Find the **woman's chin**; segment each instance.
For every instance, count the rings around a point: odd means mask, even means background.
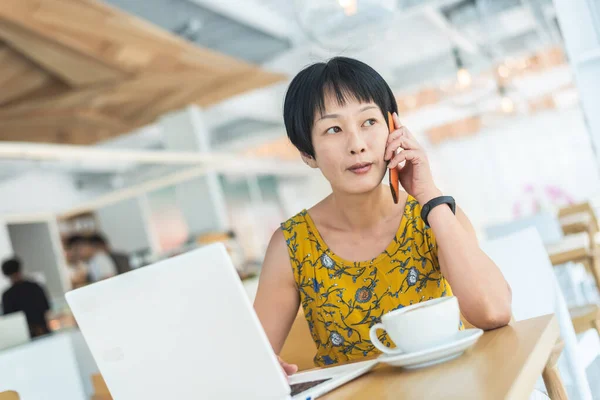
[[[373,179],[368,181],[354,182],[352,184],[348,184],[349,182],[344,185],[343,191],[349,194],[354,194],[352,195],[360,194],[364,194],[369,193],[378,188],[382,184],[381,180],[375,180]]]

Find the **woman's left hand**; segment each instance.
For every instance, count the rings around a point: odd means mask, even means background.
[[[398,115],[394,112],[393,119],[396,130],[390,134],[386,145],[385,160],[391,160],[388,165],[389,169],[398,168],[399,181],[403,188],[421,204],[424,204],[433,198],[441,195],[440,190],[435,186],[426,154],[409,130],[401,124]],[[395,152],[400,148],[400,152]]]

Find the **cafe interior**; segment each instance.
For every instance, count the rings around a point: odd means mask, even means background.
[[[382,75],[395,94],[402,124],[410,129],[427,153],[435,181],[443,192],[451,195],[470,218],[482,248],[498,265],[512,289],[512,319],[509,326],[484,333],[479,342],[456,360],[416,371],[383,366],[328,394],[325,398],[464,399],[522,399],[535,393],[554,399],[600,399],[600,15],[600,2],[588,0],[3,0],[0,5],[0,259],[19,258],[24,276],[44,287],[48,298],[47,332],[29,332],[24,312],[4,312],[0,319],[0,400],[110,400],[112,395],[64,297],[67,292],[102,280],[100,263],[110,259],[121,275],[217,242],[223,242],[251,302],[256,294],[262,264],[272,233],[287,219],[329,195],[332,187],[318,170],[307,167],[287,137],[282,115],[284,94],[292,78],[306,65],[340,55],[363,60]],[[314,368],[315,346],[301,309],[279,356],[303,370]],[[0,293],[10,289],[10,279],[0,275]]]

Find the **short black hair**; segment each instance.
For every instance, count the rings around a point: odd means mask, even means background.
[[[290,83],[285,97],[283,115],[287,134],[290,140],[299,151],[315,158],[315,155],[311,133],[316,112],[325,113],[324,99],[327,91],[331,91],[336,97],[340,105],[345,104],[348,96],[362,102],[373,102],[378,105],[386,121],[388,112],[394,113],[398,111],[397,103],[391,89],[382,76],[371,67],[364,63],[355,59],[344,57],[335,57],[326,62],[321,62],[310,65],[297,74]]]
[[[8,277],[9,277],[14,274],[20,272],[21,268],[21,263],[19,259],[15,257],[3,261],[2,266],[2,270],[4,275]]]
[[[104,236],[98,233],[97,233],[90,235],[88,238],[89,242],[93,245],[107,246],[108,242]]]
[[[84,236],[79,234],[75,234],[71,236],[66,240],[66,247],[69,248],[82,243],[87,242],[87,238]]]

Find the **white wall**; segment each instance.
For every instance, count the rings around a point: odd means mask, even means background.
[[[44,282],[49,296],[57,302],[63,302],[64,294],[69,288],[65,279],[66,267],[64,264],[64,258],[57,247],[56,239],[51,235],[58,235],[58,230],[53,228],[49,223],[30,223],[26,224],[12,224],[8,226],[8,230],[14,253],[22,261],[24,274],[33,278],[42,277]]]
[[[220,231],[229,229],[229,223],[226,211],[225,200],[218,178],[215,174],[211,174],[176,185],[177,204],[184,216],[190,233],[194,234],[209,231]]]
[[[125,252],[134,252],[152,247],[149,235],[149,226],[142,208],[139,198],[135,197],[96,210],[96,214],[99,224],[101,232],[105,234],[110,243],[112,249]]]
[[[8,258],[10,258],[13,254],[12,243],[11,245],[8,229],[6,223],[0,219],[0,262]],[[8,279],[4,275],[0,273],[0,294],[4,292],[8,287],[10,283]]]
[[[278,188],[278,192],[285,220],[295,215],[303,209],[308,209],[320,201],[325,197],[331,193],[331,187],[329,183],[318,170],[314,170],[313,174],[306,178],[283,179],[279,180]]]
[[[598,110],[600,103],[600,5],[597,0],[554,0],[558,19],[568,55],[580,96],[582,107],[585,111],[590,131],[594,141],[596,150],[600,150],[600,114]]]
[[[209,172],[202,177],[176,185],[176,202],[184,217],[190,233],[195,233],[214,230],[222,230],[229,229],[229,222],[222,188],[216,172]],[[165,135],[165,145],[167,149],[174,151],[197,151],[202,153],[210,151],[210,133],[203,110],[196,106],[190,106],[181,110],[167,114],[160,118],[159,124]]]
[[[44,172],[40,171],[23,174],[0,183],[0,191],[2,195],[0,199],[0,214],[38,213],[63,211],[80,203],[95,197],[98,193],[86,190],[79,190],[70,176],[55,172]]]
[[[566,198],[554,198],[550,192],[554,188],[565,194],[574,201],[586,200],[600,190],[600,180],[596,163],[582,115],[579,109],[550,112],[508,120],[493,127],[486,128],[476,136],[444,143],[428,150],[436,182],[444,192],[455,197],[459,205],[465,210],[476,226],[513,219],[518,208],[523,216],[532,211],[533,194],[527,192],[527,186],[533,186],[551,208],[566,203]]]

